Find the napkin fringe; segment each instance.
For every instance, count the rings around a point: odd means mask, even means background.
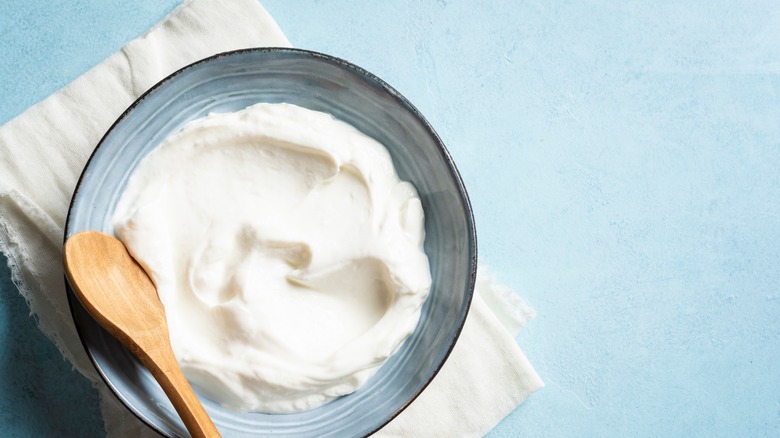
[[[479,265],[475,290],[483,299],[487,305],[493,312],[498,320],[513,336],[517,336],[520,332],[536,315],[535,310],[522,298],[513,289],[498,282],[497,277],[491,270],[483,265]]]
[[[0,223],[0,252],[6,256],[11,278],[30,309],[30,314],[40,329],[77,371],[94,381],[96,377],[94,370],[85,355],[77,358],[73,353],[75,347],[79,347],[74,351],[84,351],[79,345],[75,345],[79,340],[76,335],[75,342],[67,342],[60,332],[65,325],[71,325],[71,316],[67,306],[63,307],[52,302],[52,298],[43,293],[35,293],[34,289],[46,291],[46,283],[51,278],[45,278],[42,272],[51,271],[51,267],[43,268],[36,263],[36,259],[30,255],[29,247],[38,248],[45,247],[61,255],[61,246],[57,241],[60,237],[60,232],[52,219],[16,190],[0,187],[0,215],[3,219]],[[24,229],[30,231],[25,234]]]

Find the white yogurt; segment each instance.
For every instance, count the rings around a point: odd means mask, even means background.
[[[422,247],[424,238],[423,211],[415,187],[398,179],[388,151],[381,144],[327,114],[287,104],[258,104],[236,113],[213,114],[189,123],[141,161],[121,198],[114,218],[115,232],[153,278],[166,311],[173,350],[187,377],[211,398],[234,410],[276,413],[297,412],[313,408],[358,389],[415,329],[431,283],[429,264]]]

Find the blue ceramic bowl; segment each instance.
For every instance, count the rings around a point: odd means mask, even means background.
[[[331,114],[381,142],[388,148],[400,177],[416,185],[425,211],[426,249],[431,265],[433,285],[416,331],[361,389],[314,410],[296,414],[276,415],[232,412],[201,396],[208,413],[224,436],[296,436],[341,437],[370,435],[394,418],[424,390],[447,359],[464,324],[473,293],[476,265],[476,238],[470,206],[462,180],[444,145],[426,120],[404,97],[376,76],[345,61],[322,54],[295,49],[259,48],[220,54],[187,66],[163,80],[140,98],[114,123],[93,153],[82,174],[70,206],[64,238],[83,230],[98,230],[112,234],[111,218],[128,178],[143,157],[183,125],[210,112],[233,112],[259,102],[286,102]],[[168,400],[149,373],[123,346],[97,325],[68,288],[71,311],[83,343],[96,368],[113,392],[134,414],[165,436],[186,436],[186,430]]]

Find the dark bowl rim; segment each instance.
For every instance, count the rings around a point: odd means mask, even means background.
[[[73,206],[81,188],[86,172],[97,151],[103,144],[107,137],[121,121],[128,117],[145,98],[184,72],[201,64],[208,63],[218,59],[248,53],[285,53],[309,57],[338,65],[377,84],[400,104],[408,109],[422,124],[435,141],[437,149],[448,165],[462,203],[465,207],[468,237],[471,244],[470,253],[470,271],[465,303],[465,314],[457,326],[454,338],[448,347],[442,360],[436,367],[430,378],[414,393],[410,399],[373,430],[369,431],[365,436],[370,436],[388,424],[410,405],[430,384],[437,375],[451,354],[461,334],[472,303],[476,281],[477,265],[477,240],[473,212],[469,197],[458,168],[440,137],[420,111],[403,95],[379,77],[368,71],[341,58],[319,52],[303,49],[284,47],[254,47],[223,52],[198,60],[179,69],[162,79],[137,98],[111,125],[93,150],[83,168],[70,201],[63,234],[63,246],[68,237]],[[102,368],[97,362],[82,333],[83,328],[77,323],[74,314],[74,306],[83,306],[73,292],[65,275],[65,286],[71,317],[84,350],[101,378],[117,399],[136,417],[161,436],[171,437],[149,419],[137,412],[120,392],[110,381]]]

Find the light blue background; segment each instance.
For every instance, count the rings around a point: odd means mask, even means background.
[[[773,1],[732,2],[538,1],[475,2],[460,1],[340,2],[265,0],[264,4],[296,46],[341,56],[381,76],[415,103],[438,130],[459,165],[475,207],[481,260],[536,307],[538,316],[517,340],[548,385],[496,427],[491,436],[780,436],[780,32],[780,4]],[[50,2],[0,2],[0,124],[53,92],[145,30],[175,5],[173,0]],[[95,395],[37,330],[5,269],[0,270],[0,428],[4,436],[95,436],[102,428]]]

